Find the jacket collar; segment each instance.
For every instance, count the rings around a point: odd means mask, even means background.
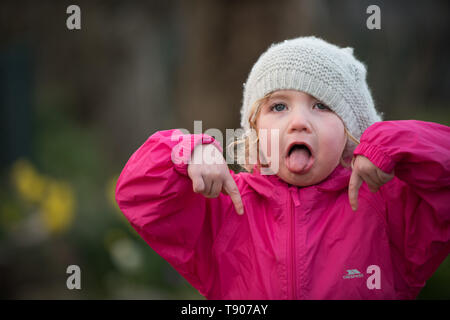
[[[322,192],[336,192],[347,188],[349,183],[351,173],[351,169],[345,168],[339,164],[326,179],[315,185],[304,187],[299,187],[288,183],[284,181],[276,175],[261,175],[260,170],[255,166],[252,174],[246,174],[244,178],[250,186],[258,193],[266,197],[270,198],[275,196],[274,192],[274,188],[280,188],[286,190],[290,188],[311,189],[315,189]]]

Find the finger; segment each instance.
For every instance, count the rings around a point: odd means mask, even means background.
[[[223,187],[225,192],[230,196],[233,203],[238,214],[242,215],[244,212],[244,208],[240,194],[236,184],[233,178],[232,178],[230,174],[227,179],[225,181]]]
[[[209,197],[214,198],[218,197],[219,194],[222,188],[222,183],[221,181],[213,180],[211,190],[208,196]]]
[[[377,169],[370,160],[364,157],[357,157],[353,168],[368,186],[371,192],[377,192],[379,187],[383,184],[377,175]]]
[[[393,179],[394,175],[394,171],[393,169],[391,173],[387,173],[380,169],[376,172],[378,178],[379,178],[382,183],[383,184],[384,184],[388,182],[392,179]]]
[[[349,184],[349,201],[351,206],[354,211],[356,211],[358,206],[358,192],[361,185],[363,181],[356,171],[352,171]]]
[[[205,187],[202,193],[205,196],[209,196],[209,195],[211,192],[213,181],[208,175],[202,175],[203,180],[205,185]]]
[[[362,178],[368,183],[369,187],[372,192],[377,192],[380,187],[389,181],[393,178],[393,174],[388,174],[384,172],[380,169],[376,167],[375,168],[368,170],[364,171],[363,173],[359,173]]]
[[[380,178],[378,177],[377,172],[379,169],[375,167],[371,167],[373,168],[364,171],[364,175],[367,176],[368,179],[370,179],[371,184],[375,186],[379,186],[382,185],[382,182]]]
[[[352,171],[354,168],[354,164],[356,160],[356,157],[353,157],[351,161],[351,167]]]
[[[370,190],[370,191],[374,193],[378,191],[378,189],[382,184],[376,180],[374,180],[372,176],[369,174],[365,172],[358,172],[358,174],[361,178],[364,182],[365,181]]]
[[[197,175],[199,176],[195,176],[192,178],[193,186],[193,191],[196,193],[201,193],[204,191],[205,187],[205,185],[202,177],[200,176],[202,175]]]

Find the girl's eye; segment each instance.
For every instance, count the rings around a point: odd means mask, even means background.
[[[321,110],[332,110],[329,107],[322,103],[317,103],[312,107],[315,107]]]
[[[270,111],[275,111],[279,112],[284,110],[286,106],[283,104],[276,104],[270,108],[272,110]]]

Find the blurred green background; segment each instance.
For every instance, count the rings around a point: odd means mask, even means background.
[[[193,132],[193,120],[203,120],[203,128],[238,128],[243,85],[254,62],[271,43],[304,35],[316,35],[340,46],[355,47],[355,55],[368,66],[368,82],[378,109],[384,112],[384,119],[418,119],[450,125],[450,85],[448,1],[224,1],[197,0],[193,1],[26,1],[1,1],[0,8],[0,121],[1,126],[0,191],[0,298],[13,299],[204,299],[145,243],[129,225],[114,202],[114,187],[121,170],[132,153],[155,131],[176,128],[185,128]],[[448,257],[419,295],[419,299],[450,299],[450,262]],[[66,9],[71,3],[81,7],[81,30],[71,31],[66,28]],[[68,290],[66,268],[73,263],[81,267],[82,290]],[[381,30],[368,30],[366,9],[371,3],[381,7]]]

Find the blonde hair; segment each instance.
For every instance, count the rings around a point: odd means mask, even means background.
[[[273,92],[267,94],[263,97],[259,99],[254,102],[250,109],[249,115],[249,119],[250,129],[248,130],[236,141],[231,142],[227,147],[227,148],[243,146],[245,152],[244,157],[245,160],[243,164],[238,162],[238,166],[248,172],[252,172],[253,166],[248,162],[251,145],[252,147],[256,146],[257,154],[257,166],[264,166],[260,163],[259,154],[259,139],[257,127],[257,120],[261,111],[261,107],[269,100]],[[352,156],[347,154],[348,152],[347,147],[346,147],[343,152],[340,159],[340,164],[344,167],[349,168],[351,159],[347,159]],[[361,142],[351,134],[340,117],[338,116],[341,120],[344,125],[344,130],[347,138],[357,146]],[[256,139],[252,139],[252,130],[257,133]],[[236,152],[233,152],[234,156],[234,160],[236,163]]]

